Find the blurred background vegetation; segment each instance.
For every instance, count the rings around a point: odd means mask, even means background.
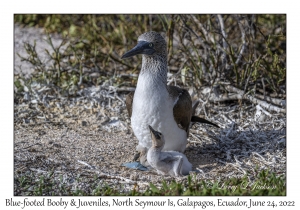
[[[25,43],[25,48],[29,56],[22,59],[33,64],[36,72],[29,81],[36,80],[47,84],[52,83],[63,88],[76,90],[81,87],[92,85],[100,85],[106,83],[118,87],[135,87],[138,72],[141,66],[141,58],[137,56],[121,61],[121,55],[136,45],[138,36],[147,31],[154,30],[164,35],[168,44],[169,61],[169,70],[175,83],[184,86],[192,86],[197,89],[203,86],[213,86],[225,82],[245,91],[251,91],[255,93],[263,88],[267,93],[277,95],[285,92],[286,72],[286,14],[267,14],[217,15],[213,14],[207,15],[202,14],[198,15],[174,14],[162,15],[158,14],[152,15],[98,15],[94,14],[88,15],[40,14],[15,14],[14,21],[22,26],[41,27],[49,34],[56,33],[61,34],[65,41],[60,46],[66,46],[66,50],[62,51],[52,46],[55,53],[47,53],[53,64],[50,69],[40,61],[33,45]],[[51,36],[48,36],[48,42],[51,46]]]

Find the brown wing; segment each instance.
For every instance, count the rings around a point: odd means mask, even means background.
[[[132,112],[132,107],[133,99],[135,91],[133,91],[129,93],[126,97],[126,102],[125,100],[127,110],[130,118],[131,118]]]
[[[174,86],[168,86],[168,90],[172,98],[174,98],[175,102],[173,109],[173,112],[174,118],[179,128],[184,129],[187,133],[188,136],[189,125],[191,120],[192,114],[192,102],[191,97],[187,90]]]

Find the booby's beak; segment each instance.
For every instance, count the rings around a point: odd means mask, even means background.
[[[132,49],[124,54],[121,58],[122,59],[134,56],[134,55],[141,54],[151,55],[156,51],[153,48],[153,44],[146,41],[139,41],[137,45]]]
[[[160,137],[161,133],[160,134],[157,130],[156,132],[149,124],[149,128],[151,133],[152,134],[156,137],[154,138],[158,140],[162,138]],[[152,140],[154,140],[153,138]]]
[[[156,132],[149,124],[149,128],[152,134],[153,133],[154,134]]]

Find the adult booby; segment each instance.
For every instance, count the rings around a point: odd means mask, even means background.
[[[150,125],[156,130],[162,131],[165,140],[165,144],[163,150],[169,150],[181,152],[185,151],[191,121],[210,124],[218,127],[217,125],[206,120],[193,115],[196,107],[192,107],[192,102],[191,97],[187,90],[174,86],[167,85],[167,74],[168,70],[167,63],[167,45],[165,39],[157,32],[150,31],[143,34],[138,37],[138,44],[132,49],[123,55],[122,59],[130,57],[138,54],[142,54],[142,67],[139,76],[135,92],[131,92],[126,99],[126,104],[129,115],[131,118],[131,123],[133,131],[139,141],[137,150],[145,156],[148,150],[152,145],[148,125]]]

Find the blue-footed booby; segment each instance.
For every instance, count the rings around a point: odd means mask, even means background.
[[[164,151],[171,150],[173,151],[184,152],[186,147],[188,134],[191,121],[210,124],[218,127],[217,125],[206,120],[193,115],[197,104],[193,108],[191,97],[187,90],[174,86],[167,85],[167,74],[168,70],[167,61],[167,45],[165,39],[157,32],[150,31],[143,34],[138,37],[138,44],[132,49],[123,55],[122,59],[130,57],[138,54],[142,54],[142,67],[138,79],[136,90],[127,95],[126,104],[129,115],[131,118],[131,123],[133,131],[139,141],[137,149],[143,156],[141,163],[145,164],[148,149],[151,147],[152,143],[148,125],[151,125],[154,129],[162,132],[165,140]]]
[[[150,126],[149,126],[151,134],[152,143],[152,147],[148,150],[147,155],[147,160],[150,165],[155,169],[156,169],[159,174],[174,176],[179,177],[177,176],[188,175],[190,170],[191,172],[192,170],[192,164],[190,163],[185,155],[179,152],[175,151],[167,151],[163,152],[162,149],[164,148],[165,142],[164,137],[160,132],[156,131]]]

